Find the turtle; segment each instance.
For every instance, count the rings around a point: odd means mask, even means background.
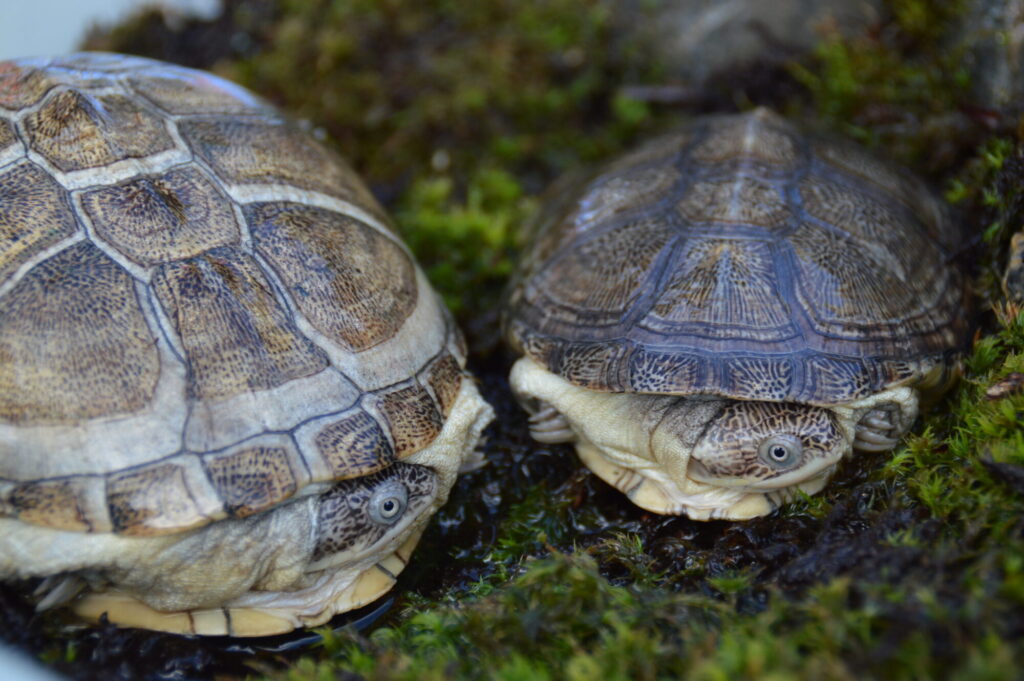
[[[345,161],[256,95],[213,74],[143,58],[103,52],[0,62],[0,581],[38,580],[38,608],[66,604],[82,616],[128,626],[199,635],[263,636],[311,626],[375,600],[395,583],[432,514],[444,503],[460,468],[478,459],[475,449],[492,414],[466,370],[465,340],[381,206]]]
[[[969,333],[969,294],[955,257],[962,239],[958,219],[923,181],[851,142],[807,130],[762,107],[748,112],[700,116],[578,179],[557,182],[533,226],[503,303],[503,334],[518,356],[509,374],[512,391],[530,414],[531,436],[541,443],[573,442],[581,462],[645,510],[700,519],[745,519],[765,515],[799,494],[820,492],[843,458],[855,451],[890,451],[911,427],[922,405],[937,398],[954,381]]]

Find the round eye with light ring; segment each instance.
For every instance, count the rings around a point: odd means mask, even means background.
[[[798,437],[787,434],[776,434],[764,439],[759,445],[758,456],[763,462],[776,469],[789,469],[800,463],[802,459],[802,443]]]
[[[371,520],[382,525],[390,525],[395,523],[402,515],[408,505],[408,491],[401,482],[389,481],[381,484],[373,491],[368,504],[368,512]]]

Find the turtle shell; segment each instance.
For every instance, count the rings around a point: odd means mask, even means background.
[[[777,116],[761,108],[751,113],[703,118],[616,161],[572,191],[560,187],[559,196],[537,222],[529,250],[510,287],[505,319],[506,334],[514,348],[576,385],[600,391],[685,395],[708,394],[734,398],[830,405],[848,403],[893,385],[917,382],[966,343],[965,280],[950,262],[961,238],[943,203],[916,178],[875,158],[853,144],[804,134]]]
[[[54,60],[0,62],[0,514],[53,528],[144,535],[183,531],[226,517],[244,517],[270,508],[295,495],[320,491],[319,483],[372,474],[428,445],[438,434],[458,393],[465,359],[460,335],[375,199],[345,162],[244,89],[208,74],[140,58],[80,53]]]

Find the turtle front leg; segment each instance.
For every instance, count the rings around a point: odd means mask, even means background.
[[[529,420],[529,428],[532,438],[540,443],[551,444],[576,441],[577,437],[565,416],[549,403],[538,400],[538,410],[531,414]]]
[[[893,404],[888,404],[876,407],[867,412],[857,424],[853,447],[858,450],[872,452],[888,451],[894,448],[898,443],[903,434],[903,430],[899,424],[899,417],[900,406]]]

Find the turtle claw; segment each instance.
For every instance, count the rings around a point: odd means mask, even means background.
[[[56,575],[45,578],[37,587],[32,594],[40,599],[36,604],[36,611],[44,611],[68,603],[74,598],[87,586],[85,581],[78,576],[66,575]]]
[[[861,418],[856,428],[856,436],[853,445],[856,450],[871,452],[883,452],[893,449],[899,442],[901,433],[897,432],[898,428],[894,421],[894,413],[890,407],[873,409]]]
[[[546,444],[552,444],[575,441],[576,435],[563,414],[549,404],[543,402],[541,408],[529,417],[529,425],[530,433],[534,440]]]

